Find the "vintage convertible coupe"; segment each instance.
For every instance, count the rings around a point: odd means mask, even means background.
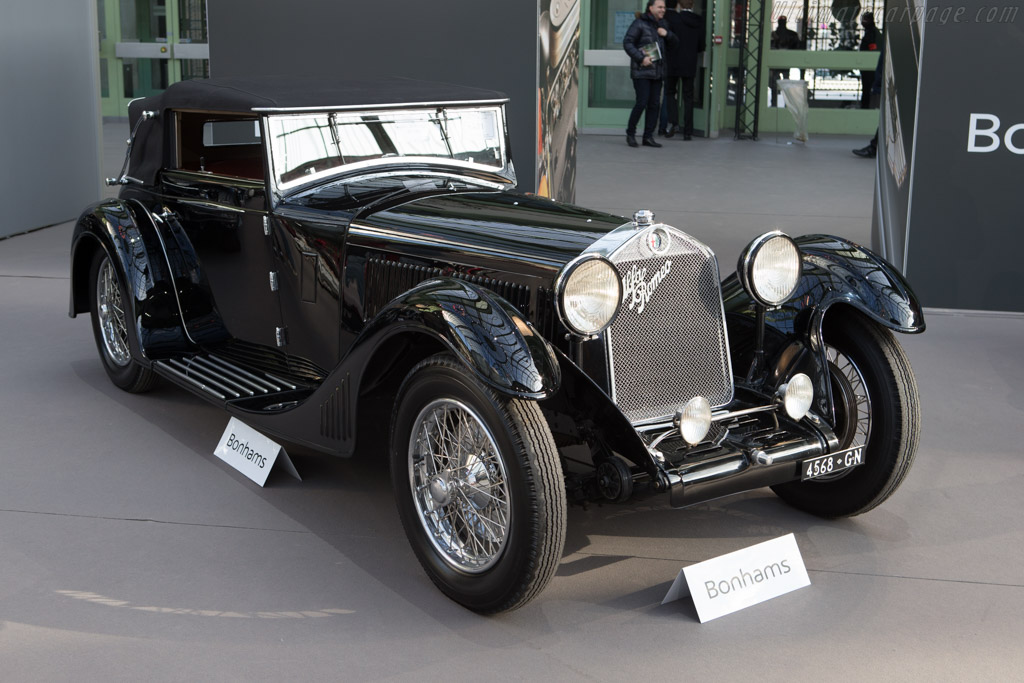
[[[159,376],[202,397],[269,435],[341,456],[386,443],[399,515],[416,555],[437,587],[468,608],[487,613],[513,609],[535,597],[552,577],[563,551],[567,504],[664,495],[677,507],[768,485],[791,505],[823,517],[851,516],[873,508],[893,493],[912,464],[919,433],[918,394],[910,365],[892,333],[924,331],[920,304],[901,275],[876,255],[839,237],[816,235],[793,239],[775,230],[756,237],[739,257],[737,272],[721,281],[718,260],[702,242],[640,210],[630,220],[511,191],[515,183],[500,93],[404,80],[332,83],[266,79],[186,81],[129,106],[132,132],[118,199],[100,202],[84,211],[72,236],[70,314],[90,313],[101,362],[115,385],[129,392],[147,391]]]

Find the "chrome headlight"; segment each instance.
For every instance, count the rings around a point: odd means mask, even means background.
[[[792,239],[780,231],[773,231],[760,236],[749,244],[740,256],[738,267],[738,273],[742,284],[748,293],[758,302],[767,306],[777,306],[783,303],[793,295],[799,281],[802,266],[799,249]]]
[[[566,266],[556,282],[556,297],[558,312],[563,323],[576,334],[587,336],[598,334],[610,325],[618,311],[622,298],[622,284],[619,275],[610,262],[593,253],[577,259]]]

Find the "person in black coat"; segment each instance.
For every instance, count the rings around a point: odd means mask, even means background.
[[[668,45],[668,70],[665,95],[668,105],[668,126],[664,136],[671,138],[679,127],[679,118],[677,88],[681,81],[684,109],[683,140],[691,140],[693,134],[694,82],[697,72],[698,55],[706,49],[704,20],[701,16],[693,12],[694,0],[678,0],[677,11],[666,13],[665,19],[671,32],[677,37],[677,41]]]
[[[662,84],[666,75],[666,41],[673,42],[677,39],[668,29],[664,21],[665,7],[664,0],[647,0],[646,12],[638,15],[627,31],[622,45],[631,59],[630,72],[636,95],[636,102],[629,117],[626,132],[627,145],[637,147],[636,130],[641,114],[645,116],[643,139],[643,146],[662,147],[654,139],[660,105]]]

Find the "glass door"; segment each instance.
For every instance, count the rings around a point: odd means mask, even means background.
[[[127,116],[127,103],[136,98],[158,94],[175,81],[209,76],[206,14],[206,0],[97,0],[100,23],[100,56],[103,110],[104,116]]]
[[[629,68],[629,59],[622,46],[624,35],[639,11],[643,11],[645,4],[642,0],[591,0],[584,4],[583,28],[581,35],[583,58],[580,111],[581,129],[624,128],[635,99]],[[704,17],[707,50],[699,57],[697,74],[694,85],[695,95],[694,125],[698,135],[717,137],[718,125],[712,91],[714,59],[718,51],[713,50],[712,39],[714,24],[714,1],[710,0],[695,0],[694,11]],[[675,12],[675,0],[668,0],[666,4]]]

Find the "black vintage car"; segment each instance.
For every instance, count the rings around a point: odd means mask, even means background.
[[[339,456],[387,442],[396,502],[411,545],[430,578],[451,598],[480,613],[516,609],[537,595],[552,576],[563,552],[567,504],[665,495],[677,507],[767,485],[794,506],[825,518],[861,514],[891,496],[911,466],[919,436],[918,396],[912,370],[892,333],[924,330],[921,308],[902,276],[873,253],[838,237],[761,234],[739,256],[737,273],[720,280],[717,257],[697,239],[640,211],[630,220],[515,192],[501,93],[403,80],[335,83],[267,79],[187,81],[129,106],[132,132],[119,198],[89,206],[77,223],[71,249],[71,315],[90,312],[100,358],[113,383],[130,393],[148,390],[159,376],[202,397],[267,434]]]

